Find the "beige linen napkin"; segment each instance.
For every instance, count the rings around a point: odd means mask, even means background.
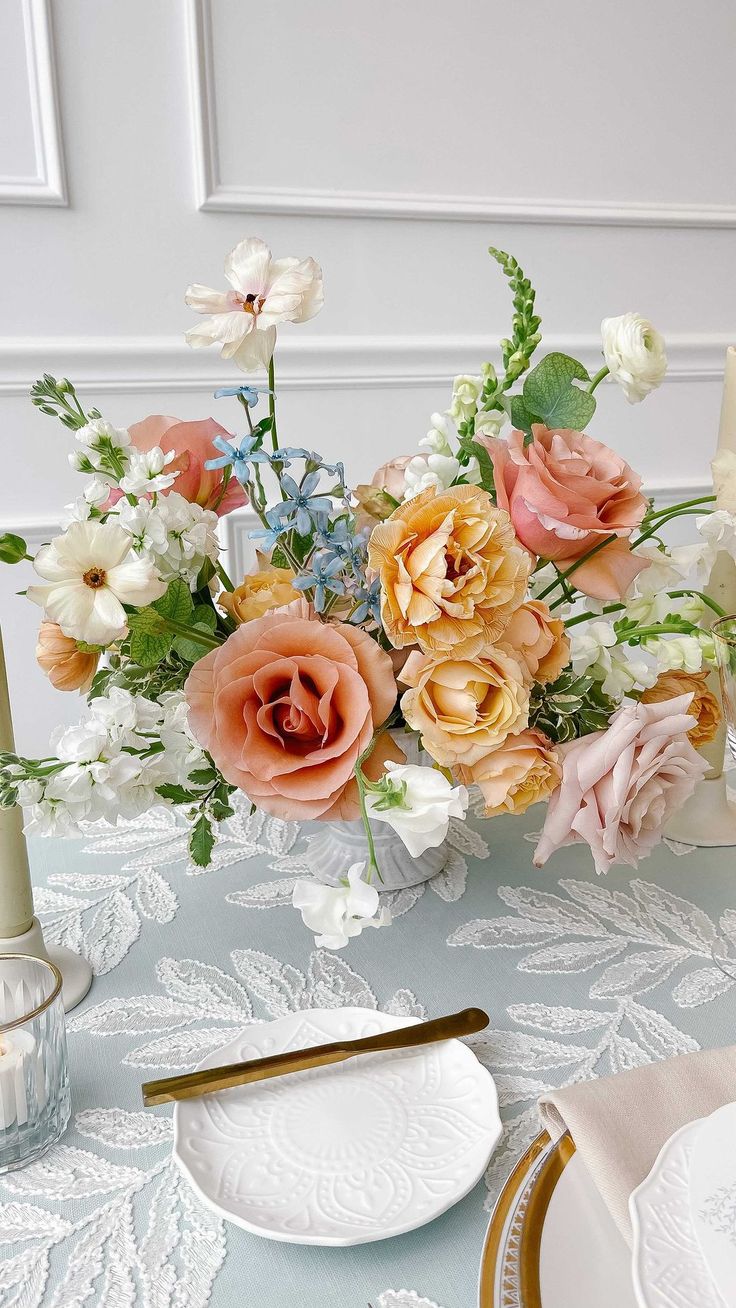
[[[630,1193],[646,1178],[661,1148],[675,1131],[694,1119],[708,1115],[723,1105],[736,1100],[736,1046],[688,1054],[643,1066],[617,1075],[586,1082],[546,1094],[538,1103],[543,1124],[555,1139],[567,1128],[590,1174],[623,1235],[631,1243],[631,1229],[628,1207]]]

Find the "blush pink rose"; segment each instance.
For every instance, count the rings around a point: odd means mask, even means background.
[[[478,440],[488,448],[493,463],[498,505],[509,512],[517,537],[534,556],[555,561],[563,570],[609,535],[618,538],[574,572],[571,579],[578,589],[593,597],[608,600],[620,599],[647,562],[632,554],[626,540],[643,519],[647,502],[641,491],[641,479],[614,451],[583,433],[568,429],[550,430],[538,423],[532,427],[533,440],[526,445],[523,431],[512,431],[508,440],[479,436]]]
[[[396,456],[379,467],[374,474],[371,481],[373,487],[385,490],[398,502],[402,502],[406,489],[405,471],[414,456],[410,455]]]
[[[326,624],[303,615],[305,606],[301,602],[244,624],[223,644],[194,665],[185,686],[191,728],[227,781],[243,790],[258,807],[285,820],[358,818],[360,811],[353,767],[395,705],[397,691],[390,658],[364,630],[344,624]],[[376,780],[388,758],[403,762],[403,756],[386,732],[381,734],[364,766],[365,775]]]
[[[546,821],[535,852],[534,865],[541,868],[553,852],[572,843],[585,842],[590,846],[598,874],[606,873],[614,862],[633,867],[658,843],[669,816],[682,806],[709,768],[687,738],[696,721],[688,712],[693,697],[689,694],[657,703],[625,704],[612,715],[607,730],[584,736],[558,748],[563,770],[561,784],[550,798]]]
[[[208,470],[204,461],[217,457],[218,453],[212,443],[216,435],[230,440],[231,434],[212,418],[188,422],[164,415],[153,415],[131,426],[129,430],[133,446],[144,452],[158,446],[167,453],[173,450],[177,458],[167,467],[179,473],[171,488],[188,501],[213,510],[220,516],[248,504],[247,495],[235,478],[231,478],[221,499],[223,475],[222,469]]]

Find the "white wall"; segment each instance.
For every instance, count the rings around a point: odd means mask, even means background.
[[[75,487],[64,429],[29,406],[27,386],[44,370],[71,375],[86,398],[122,425],[155,411],[236,421],[236,411],[210,394],[232,376],[215,352],[192,354],[181,341],[193,319],[181,299],[188,281],[220,284],[223,254],[243,235],[261,234],[279,254],[313,254],[325,266],[326,308],[313,324],[284,331],[277,361],[283,385],[281,436],[345,456],[353,481],[366,478],[385,457],[413,448],[434,408],[445,406],[452,373],[476,368],[507,330],[509,303],[502,280],[484,252],[489,242],[513,251],[535,282],[548,339],[594,363],[600,317],[635,307],[655,320],[668,338],[671,368],[667,385],[645,404],[631,410],[613,386],[602,388],[593,433],[612,442],[643,471],[648,487],[669,496],[704,485],[717,425],[723,351],[736,334],[736,104],[732,90],[736,11],[730,0],[647,0],[598,7],[587,0],[528,0],[522,7],[502,0],[309,0],[50,0],[2,0],[0,7],[0,467],[0,525],[44,540]],[[0,600],[21,749],[42,749],[50,724],[77,714],[78,700],[53,693],[33,663],[36,611],[12,593],[28,582],[21,569],[0,571]]]

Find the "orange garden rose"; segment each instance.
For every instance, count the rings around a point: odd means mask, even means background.
[[[374,528],[369,544],[369,565],[381,577],[383,625],[392,644],[397,648],[416,643],[427,653],[452,653],[457,657],[473,658],[497,640],[524,597],[530,568],[530,557],[517,541],[507,513],[495,507],[486,491],[471,485],[457,485],[440,494],[432,487],[398,507],[387,521]]]
[[[549,739],[536,729],[528,729],[516,735],[511,735],[496,749],[487,754],[472,767],[459,769],[465,785],[476,784],[480,789],[485,801],[485,816],[489,817],[504,813],[522,814],[534,803],[548,798],[560,785],[562,770],[555,747]]]
[[[528,723],[529,691],[525,667],[511,651],[492,646],[480,657],[473,659],[444,658],[412,652],[398,679],[410,687],[401,698],[401,706],[406,722],[421,734],[424,748],[442,767],[471,766],[502,742],[510,732],[522,730]]]
[[[353,767],[395,705],[397,691],[389,656],[364,630],[344,624],[330,625],[302,615],[306,607],[301,600],[291,609],[280,610],[240,626],[225,643],[194,664],[185,686],[191,729],[227,781],[243,790],[258,807],[282,819],[356,819],[360,813]],[[362,768],[370,780],[380,776],[387,759],[404,760],[388,734],[383,732]]]
[[[565,632],[564,622],[552,616],[546,602],[530,599],[515,611],[502,637],[503,643],[517,652],[527,666],[531,679],[542,684],[554,681],[568,664],[570,656],[570,644]]]
[[[36,651],[36,658],[39,665],[56,689],[64,691],[77,690],[84,693],[89,690],[99,661],[99,654],[80,650],[75,640],[64,635],[59,625],[50,621],[43,621],[40,626]]]
[[[293,586],[294,572],[289,568],[274,567],[266,561],[258,572],[246,575],[240,585],[232,592],[222,592],[218,598],[218,604],[239,624],[245,623],[262,616],[270,610],[285,606],[299,598],[299,593]]]
[[[692,693],[692,701],[687,711],[690,716],[696,719],[695,725],[688,730],[688,739],[697,748],[711,741],[716,735],[721,719],[721,712],[718,700],[707,685],[708,671],[692,673],[679,669],[660,673],[654,685],[643,692],[640,699],[644,703],[655,703],[676,698],[684,694]]]

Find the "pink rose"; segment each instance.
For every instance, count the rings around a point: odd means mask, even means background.
[[[606,873],[614,862],[634,867],[658,842],[668,818],[689,796],[709,768],[687,738],[695,720],[688,713],[692,698],[689,694],[657,703],[625,704],[612,715],[607,729],[575,740],[558,748],[563,767],[561,784],[550,798],[546,821],[535,852],[534,865],[541,868],[552,853],[562,847],[583,841],[591,847],[598,874]]]
[[[344,624],[327,624],[306,616],[307,607],[301,602],[245,623],[222,645],[195,664],[185,685],[191,728],[227,781],[243,790],[260,809],[287,820],[357,818],[360,812],[354,773],[355,763],[395,705],[397,691],[389,655],[362,629]],[[388,757],[403,762],[403,756],[386,732],[381,734],[363,767],[367,777],[377,780]]]
[[[168,452],[173,450],[177,457],[168,467],[179,473],[171,488],[190,502],[215,511],[219,517],[248,503],[247,495],[235,478],[231,478],[221,499],[223,471],[205,469],[205,461],[217,457],[218,451],[211,445],[216,435],[230,440],[231,434],[212,418],[188,422],[164,415],[153,415],[129,427],[132,444],[143,453],[157,446]]]
[[[385,490],[398,502],[402,501],[406,490],[405,469],[415,456],[411,455],[396,456],[379,467],[374,474],[370,484],[374,487]]]
[[[599,599],[619,599],[647,562],[632,555],[626,540],[643,519],[647,502],[641,491],[641,479],[612,449],[575,430],[550,430],[540,424],[533,425],[533,440],[526,446],[523,431],[512,431],[508,440],[480,436],[476,438],[489,449],[493,463],[498,505],[509,512],[517,537],[534,556],[554,560],[562,570],[610,535],[621,538],[602,550],[573,573],[574,584],[585,593]]]

